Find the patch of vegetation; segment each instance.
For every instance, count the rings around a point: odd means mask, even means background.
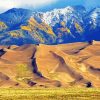
[[[24,37],[23,32],[20,30],[15,30],[10,32],[9,31],[9,35],[13,37]]]
[[[18,67],[16,68],[17,70],[17,74],[16,79],[19,81],[23,81],[24,79],[24,81],[28,80],[32,78],[32,73],[28,66],[26,65],[28,64],[19,64],[15,67]]]
[[[0,21],[0,31],[2,31],[8,28],[6,24],[5,23]]]
[[[28,24],[25,26],[21,26],[21,29],[25,31],[28,31],[33,38],[39,42],[44,43],[46,42],[47,44],[48,38],[45,36],[47,36],[51,37],[52,41],[55,41],[56,36],[51,27],[48,25],[42,22],[40,22],[40,23],[33,18],[31,18],[28,20]]]

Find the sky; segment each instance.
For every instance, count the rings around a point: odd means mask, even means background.
[[[86,7],[87,10],[88,8],[88,10],[95,7],[100,7],[100,0],[0,0],[0,13],[4,12],[12,8],[23,8],[30,9],[38,11],[46,11],[51,10],[55,8],[63,8],[67,6],[80,5],[82,5]]]

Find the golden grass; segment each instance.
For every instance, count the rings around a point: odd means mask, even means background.
[[[100,100],[100,89],[96,89],[92,88],[91,89],[81,88],[83,89],[79,88],[67,88],[69,89],[65,88],[45,88],[47,89],[43,88],[37,88],[21,89],[16,89],[11,88],[7,89],[0,89],[0,100]]]

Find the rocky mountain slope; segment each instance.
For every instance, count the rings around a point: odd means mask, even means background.
[[[44,44],[36,45],[26,45],[18,46],[14,45],[10,46],[0,46],[0,87],[47,87],[100,87],[100,42],[93,41],[95,42],[91,43],[81,43],[83,42],[66,44],[54,45],[42,45]]]
[[[45,12],[34,12],[30,10],[24,9],[18,8],[20,9],[15,8],[11,9],[4,13],[0,14],[0,44],[7,45],[12,45],[33,44],[41,44],[39,43],[46,44],[58,44],[65,43],[80,42],[94,40],[100,40],[100,34],[99,36],[100,28],[99,22],[100,16],[100,8],[96,8],[92,10],[89,12],[86,11],[84,7],[80,6],[68,6],[68,7],[60,9],[55,9],[51,11]]]

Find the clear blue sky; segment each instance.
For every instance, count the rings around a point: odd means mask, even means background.
[[[28,8],[33,9],[34,7],[35,10],[42,11],[46,11],[51,10],[55,8],[63,8],[67,6],[79,5],[83,5],[84,6],[88,9],[96,7],[100,7],[100,0],[0,0],[0,12],[3,12],[9,9],[14,8]]]
[[[56,8],[62,8],[68,6],[81,5],[85,7],[86,7],[87,10],[89,10],[96,7],[100,7],[100,0],[56,0],[58,1],[45,7],[42,7],[38,9],[41,10],[41,9],[45,11],[46,10],[50,10]]]

